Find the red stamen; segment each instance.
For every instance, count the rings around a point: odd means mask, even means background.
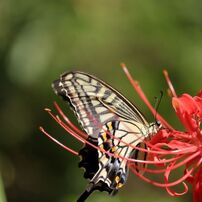
[[[101,148],[96,146],[89,142],[85,139],[81,137],[74,131],[63,122],[56,116],[53,115],[51,111],[51,110],[46,108],[45,111],[47,111],[50,116],[63,128],[71,135],[81,142],[89,145],[97,150],[98,150],[109,155],[110,156],[114,156],[116,158],[122,158],[120,159],[125,160],[127,161],[128,159],[124,157],[114,154],[110,153],[111,152],[105,151],[105,150]]]
[[[47,111],[50,116],[63,128],[71,135],[81,142],[89,145],[97,150],[98,150],[109,155],[110,156],[112,156],[116,158],[119,158],[125,161],[132,162],[142,163],[145,164],[145,163],[150,164],[158,164],[167,163],[173,161],[172,159],[164,160],[163,160],[160,162],[149,161],[141,160],[130,158],[125,157],[115,154],[112,153],[92,144],[85,139],[80,136],[68,126],[63,122],[59,119],[59,117],[53,115],[51,111],[51,110],[46,108],[45,111]]]
[[[174,88],[170,79],[167,71],[165,70],[163,70],[163,73],[169,87],[170,92],[170,94],[171,92],[173,97],[177,97],[177,95]]]
[[[131,171],[143,180],[157,186],[167,188],[165,187],[169,187],[176,186],[176,185],[181,183],[187,179],[194,170],[196,167],[197,169],[198,164],[196,165],[185,174],[184,176],[177,180],[173,182],[169,183],[162,183],[156,182],[147,178],[148,177],[145,177],[139,173],[138,172],[137,170],[132,167],[131,168],[131,164],[129,167]]]
[[[75,151],[66,146],[54,138],[44,130],[44,128],[40,126],[39,129],[43,134],[44,134],[51,140],[66,150],[71,153],[75,155],[79,155],[78,152]]]
[[[137,81],[133,79],[126,66],[122,63],[121,65],[128,79],[137,93],[138,93],[139,96],[147,106],[155,117],[155,114],[157,118],[164,126],[165,127],[170,129],[173,130],[173,127],[166,121],[165,120],[163,117],[158,114],[149,101],[141,88]]]
[[[155,153],[153,154],[157,153],[155,154],[167,154],[165,155],[174,154],[184,154],[196,152],[198,150],[197,146],[187,145],[187,147],[178,149],[177,148],[174,150],[171,148],[170,152],[169,150],[161,149],[161,147],[166,146],[164,147],[170,148],[171,146],[167,143],[157,143],[154,145],[153,145],[148,142],[146,142],[147,146]],[[156,152],[153,151],[154,150],[156,150]]]
[[[58,116],[54,116],[51,111],[50,109],[45,109],[45,111],[47,111],[50,116],[63,128],[70,134],[78,140],[83,143],[86,143],[86,140],[78,135],[75,131],[73,131],[70,127],[60,120]]]
[[[78,131],[82,136],[86,136],[84,137],[88,136],[81,131],[79,130],[76,128],[76,126],[71,122],[70,121],[64,114],[60,108],[55,101],[55,106],[58,111],[60,114],[68,124],[72,125],[73,130],[68,126],[63,122],[60,120],[58,116],[55,116],[52,114],[50,109],[46,109],[46,110],[53,119],[62,127],[71,135],[73,136],[78,140],[93,147],[94,148],[104,153],[106,153],[111,156],[113,156],[117,158],[122,158],[123,160],[127,160],[126,158],[118,155],[114,155],[109,152],[106,151],[92,144],[86,140],[80,137],[77,133]],[[74,128],[75,129],[77,129],[75,132],[74,130],[73,132]]]
[[[193,153],[193,149],[197,148],[193,146],[192,146],[178,150],[178,149],[170,151],[165,150],[158,148],[158,151],[154,151],[154,147],[152,148],[153,150],[150,150],[139,147],[136,147],[136,146],[126,142],[119,138],[113,135],[108,131],[104,129],[102,124],[96,119],[95,118],[93,115],[88,112],[87,115],[88,117],[94,124],[95,125],[101,129],[99,130],[104,130],[104,132],[108,134],[111,138],[117,140],[122,143],[126,145],[128,147],[130,147],[136,150],[140,150],[139,151],[148,153],[153,154],[167,154],[165,155],[172,154],[184,154],[190,152],[188,151],[192,151]],[[143,140],[146,144],[150,144],[150,148],[152,145],[150,143],[144,140]],[[142,136],[138,138],[140,139],[143,138]],[[158,145],[161,146],[165,146],[163,145]],[[135,140],[138,141],[138,140],[139,139]]]
[[[54,105],[56,109],[62,117],[73,130],[85,138],[89,137],[88,136],[88,135],[84,133],[84,132],[80,130],[68,119],[59,106],[55,101],[54,104]]]

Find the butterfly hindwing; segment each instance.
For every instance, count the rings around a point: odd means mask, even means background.
[[[144,138],[143,133],[145,131],[141,131],[139,125],[132,122],[121,120],[107,122],[105,125],[104,125],[98,136],[98,140],[96,144],[102,151],[93,149],[88,150],[89,146],[87,144],[81,151],[82,161],[79,163],[82,163],[85,170],[84,177],[90,178],[90,183],[84,192],[81,196],[78,201],[84,201],[89,195],[93,190],[107,191],[109,193],[114,195],[125,183],[128,175],[127,158],[130,158],[134,156],[137,156],[141,153],[137,150],[134,150],[131,146],[136,146],[141,144]],[[96,155],[98,157],[97,161],[92,164],[92,157]],[[144,158],[145,158],[146,153],[143,152]],[[121,156],[122,158],[117,158]],[[91,153],[92,150],[94,151]],[[83,152],[86,151],[86,153]]]

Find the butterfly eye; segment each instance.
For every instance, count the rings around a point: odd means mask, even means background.
[[[161,123],[158,119],[156,122],[156,126],[159,128],[163,125]]]

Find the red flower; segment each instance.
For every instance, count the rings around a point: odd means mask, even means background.
[[[182,123],[185,127],[185,129],[189,132],[193,132],[200,133],[200,125],[202,114],[202,98],[198,96],[192,97],[191,96],[187,94],[183,94],[180,98],[175,98],[175,96],[172,100],[172,103],[177,115]]]
[[[172,131],[171,133],[177,141],[181,143],[182,142],[186,143],[185,148],[187,145],[187,149],[188,148],[192,146],[196,146],[195,147],[192,152],[189,152],[189,156],[195,157],[191,159],[186,163],[186,167],[188,167],[192,166],[193,169],[193,174],[189,176],[190,177],[186,179],[193,185],[193,191],[194,201],[202,201],[202,192],[200,195],[200,191],[202,190],[202,156],[202,132],[200,126],[200,124],[202,120],[202,100],[201,93],[199,93],[199,96],[192,97],[188,94],[184,94],[180,97],[179,98],[175,97],[172,98],[172,103],[177,115],[183,125],[184,125],[186,132],[183,133],[188,136],[187,137],[182,139],[179,139],[176,132]]]
[[[147,145],[148,151],[150,157],[150,161],[145,161],[146,164],[150,164],[157,165],[152,169],[144,169],[144,172],[149,173],[158,174],[162,173],[164,177],[164,182],[162,183],[151,180],[138,173],[135,168],[133,164],[130,165],[131,170],[142,179],[157,186],[161,187],[165,187],[169,194],[173,196],[178,196],[187,193],[188,189],[187,182],[192,185],[193,197],[194,202],[198,202],[202,201],[202,131],[200,127],[200,124],[202,120],[202,90],[197,94],[199,95],[193,97],[187,94],[183,94],[182,96],[178,97],[177,96],[166,71],[164,71],[164,74],[169,86],[169,92],[172,96],[172,104],[177,116],[183,125],[186,131],[179,131],[172,128],[161,116],[157,115],[157,118],[163,123],[164,129],[160,130],[153,136],[151,140],[145,141]],[[139,85],[132,78],[126,69],[126,73],[133,86],[143,100],[155,115],[155,111],[150,104],[147,99]],[[173,182],[169,182],[169,177],[172,172],[176,171],[179,167],[184,167],[184,174]],[[180,193],[175,192],[170,188],[182,183],[184,186],[184,191]],[[161,165],[160,170],[159,165]]]
[[[202,119],[202,89],[197,96],[193,97],[187,94],[184,94],[178,98],[177,96],[166,71],[163,71],[169,87],[169,92],[172,96],[172,103],[177,115],[184,127],[186,131],[180,131],[176,130],[161,117],[152,106],[137,82],[132,77],[123,63],[122,67],[132,85],[140,97],[145,103],[151,111],[163,125],[163,128],[158,131],[151,139],[144,140],[147,146],[147,149],[136,147],[120,140],[119,141],[134,149],[136,149],[142,152],[146,152],[148,157],[147,160],[140,160],[132,158],[126,158],[122,156],[118,156],[109,152],[103,150],[99,147],[87,141],[87,135],[75,126],[64,114],[57,104],[55,102],[54,104],[59,114],[64,120],[63,122],[58,116],[52,114],[51,109],[46,109],[46,110],[54,120],[70,134],[82,143],[87,144],[94,148],[106,153],[110,156],[112,156],[126,160],[131,171],[144,180],[159,187],[165,188],[170,195],[177,196],[187,193],[188,189],[187,183],[192,184],[193,196],[194,202],[198,202],[202,201],[202,132],[200,126]],[[51,136],[40,126],[41,131],[52,140],[73,154],[78,155],[78,152],[73,150],[59,142]],[[184,167],[184,173],[178,178],[171,182],[169,180],[171,174],[177,170],[179,176],[179,168]],[[163,175],[163,181],[155,181],[144,176],[143,172],[159,176]],[[184,187],[184,191],[178,193],[172,189],[181,183]],[[119,139],[111,134],[109,134],[111,138]],[[143,166],[136,167],[141,164],[147,164],[147,167]],[[142,170],[142,172],[137,172]]]

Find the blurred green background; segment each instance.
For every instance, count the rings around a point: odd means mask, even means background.
[[[195,95],[201,87],[202,63],[202,2],[186,0],[182,1],[136,0],[86,1],[78,0],[34,0],[0,0],[0,64],[1,100],[0,113],[1,125],[0,148],[0,202],[40,202],[44,201],[55,202],[74,202],[79,195],[84,189],[87,183],[82,177],[83,171],[77,167],[79,160],[50,141],[38,131],[38,126],[43,125],[49,133],[67,145],[78,150],[82,146],[67,134],[43,111],[44,106],[53,108],[52,102],[56,100],[71,119],[76,123],[76,119],[63,101],[58,98],[53,92],[50,85],[62,72],[72,70],[81,70],[93,74],[107,82],[119,90],[139,107],[150,122],[154,120],[148,109],[138,97],[130,85],[119,64],[124,61],[135,78],[140,81],[142,87],[152,103],[155,103],[154,97],[159,95],[160,90],[166,92],[167,86],[161,72],[165,67],[169,72],[178,94],[185,92]],[[106,202],[159,201],[164,202],[179,201],[191,201],[191,194],[178,198],[174,198],[168,195],[166,191],[141,181],[131,174],[128,182],[115,197],[111,197],[104,193],[94,193],[87,201]],[[159,111],[174,127],[180,127],[170,103],[170,99],[165,92]]]

